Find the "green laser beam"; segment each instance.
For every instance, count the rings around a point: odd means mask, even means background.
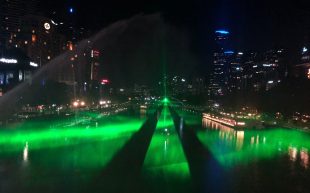
[[[79,170],[100,168],[104,167],[132,136],[137,131],[141,128],[144,120],[130,117],[120,116],[113,116],[109,118],[98,119],[98,122],[104,122],[97,127],[93,126],[88,128],[77,126],[62,128],[53,127],[55,128],[34,128],[33,126],[42,125],[40,121],[29,121],[25,124],[20,125],[18,129],[0,131],[0,159],[19,155],[22,160],[33,165],[32,168],[38,165],[46,170],[68,170],[77,169]],[[49,124],[47,120],[45,124]]]
[[[157,125],[156,130],[153,136],[148,150],[145,158],[143,168],[143,172],[145,175],[155,179],[162,178],[173,180],[174,179],[184,180],[188,180],[190,177],[189,167],[181,144],[177,133],[174,127],[174,124],[168,108],[169,107],[164,107],[160,118]]]

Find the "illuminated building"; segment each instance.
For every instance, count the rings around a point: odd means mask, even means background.
[[[198,95],[205,92],[205,79],[201,77],[194,77],[191,82],[191,83],[187,85],[187,90],[194,95]]]
[[[228,76],[228,92],[241,91],[252,91],[269,90],[276,86],[287,76],[286,67],[284,59],[285,50],[281,49],[274,49],[259,54],[255,52],[237,52],[233,54],[227,62],[229,67]]]
[[[228,44],[229,32],[224,30],[218,30],[216,31],[215,32],[215,36],[216,48],[213,57],[214,58],[212,67],[211,69],[209,87],[208,91],[209,93],[210,99],[213,99],[217,97],[225,94],[227,90],[228,78],[227,74],[228,72],[228,63],[230,59],[230,56],[234,53],[231,51],[227,51],[228,49]]]
[[[238,52],[233,54],[231,61],[230,59],[229,68],[229,91],[242,90],[246,89],[245,88],[246,80],[245,81],[246,77],[245,74],[246,72],[244,68],[244,53],[242,52]]]
[[[229,38],[230,32],[225,30],[217,30],[215,33],[215,38],[216,48],[213,57],[213,64],[211,69],[209,86],[208,91],[210,100],[213,100],[228,93],[240,90],[247,91],[252,90],[256,91],[265,90],[269,90],[279,84],[287,75],[287,69],[283,59],[285,50],[281,49],[273,49],[260,54],[248,52],[235,52],[231,50]]]
[[[100,73],[99,70],[100,65],[99,62],[100,52],[98,50],[92,49],[91,52],[91,59],[90,57],[91,61],[90,66],[91,67],[90,72],[90,80],[96,80],[98,81],[100,79],[99,74]]]
[[[66,42],[65,37],[58,32],[58,24],[52,20],[44,17],[33,15],[27,15],[21,18],[22,24],[20,28],[19,37],[13,40],[13,43],[23,50],[30,58],[41,66],[47,63],[51,60],[56,56],[68,49]]]
[[[243,56],[243,64],[236,68],[243,72],[235,78],[239,78],[239,82],[237,82],[240,86],[240,90],[252,91],[250,90],[258,91],[265,90],[267,91],[279,84],[286,76],[286,66],[284,62],[284,49],[273,49],[260,54],[254,52],[244,53]],[[231,75],[233,78],[234,74],[232,70]]]
[[[171,91],[172,95],[176,95],[183,94],[187,91],[188,81],[186,81],[186,79],[179,76],[174,76],[170,82],[167,84],[171,87]]]
[[[283,60],[284,54],[284,50],[282,49],[276,49],[278,50],[273,49],[275,50],[270,50],[262,54],[260,59],[252,66],[252,77],[251,83],[252,89],[257,90],[255,91],[262,90],[269,90],[275,86],[279,84],[284,77],[285,69],[285,65]]]
[[[32,62],[29,58],[19,51],[13,50],[9,51],[6,51],[0,55],[0,85],[1,95],[11,89],[15,86],[21,82],[26,81],[30,81],[33,72],[38,66],[39,65],[34,62]]]
[[[30,14],[34,14],[37,10],[38,1],[36,0],[8,0],[4,1],[1,1],[0,12],[0,46],[3,49],[7,48],[11,48],[15,46],[10,40],[15,36],[16,36],[16,33],[20,32],[20,19],[25,15]]]
[[[310,52],[308,48],[309,47],[304,46],[301,50],[301,56],[299,64],[295,65],[294,70],[294,76],[296,77],[309,79],[310,81]]]
[[[98,100],[100,96],[103,91],[107,86],[106,85],[110,82],[106,79],[100,79],[102,78],[100,72],[100,51],[89,46],[85,52],[84,51],[85,56],[83,56],[86,62],[87,63],[80,63],[78,67],[79,69],[80,67],[81,74],[80,72],[80,77],[76,79],[79,86],[80,94],[86,96],[94,101]]]

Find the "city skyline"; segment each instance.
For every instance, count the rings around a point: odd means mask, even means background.
[[[93,33],[121,19],[127,19],[135,15],[143,13],[161,13],[163,18],[164,22],[171,24],[187,34],[187,38],[190,43],[190,51],[199,57],[199,68],[207,68],[212,64],[213,42],[213,31],[217,29],[224,29],[229,30],[232,36],[232,41],[236,50],[245,51],[264,51],[276,47],[285,48],[290,55],[290,63],[293,64],[297,60],[300,49],[308,43],[308,39],[309,31],[305,22],[309,15],[307,14],[306,1],[301,1],[300,4],[294,5],[290,11],[285,12],[291,8],[289,3],[285,2],[272,1],[266,6],[267,2],[263,1],[254,1],[250,3],[244,2],[233,2],[224,1],[210,1],[208,6],[201,1],[185,2],[178,2],[179,11],[173,9],[174,1],[167,3],[161,1],[157,3],[139,3],[135,9],[124,9],[129,2],[118,1],[113,3],[108,2],[106,7],[111,7],[111,11],[105,12],[105,7],[96,6],[99,1],[80,1],[76,2],[72,1],[52,1],[44,3],[37,1],[40,10],[35,13],[62,22],[68,21],[68,18],[73,15],[75,19],[74,23],[78,27],[83,27],[89,30]],[[85,12],[92,9],[97,10],[90,14]],[[285,13],[291,14],[288,19]],[[255,22],[251,21],[251,18],[259,21]],[[112,8],[119,5],[119,9]],[[110,14],[113,9],[115,14]],[[281,21],[280,16],[284,16]],[[301,11],[293,12],[300,9]],[[103,11],[99,11],[102,7]],[[135,0],[132,4],[136,3]]]
[[[43,192],[72,193],[258,193],[310,193],[310,0],[289,1],[267,0],[187,0],[183,1],[171,0],[115,0],[111,1],[77,0],[3,0],[0,5],[0,193],[39,193]]]

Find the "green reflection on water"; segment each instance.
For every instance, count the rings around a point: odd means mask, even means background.
[[[199,114],[187,111],[181,110],[177,110],[178,115],[182,118],[183,118],[183,119],[187,125],[194,125],[201,124],[201,117],[200,115],[202,114]]]
[[[23,126],[28,127],[26,128],[21,127],[12,131],[12,130],[0,131],[0,158],[4,158],[15,156],[20,153],[22,160],[33,164],[36,163],[41,165],[45,165],[52,168],[54,166],[62,169],[79,168],[79,169],[88,168],[94,168],[103,166],[108,163],[119,149],[129,140],[133,133],[139,130],[144,120],[135,118],[122,116],[115,116],[113,117],[97,120],[99,122],[105,122],[95,126],[89,126],[85,127],[79,126],[60,128],[55,127],[51,128],[33,128],[32,126],[38,125],[37,121],[29,122]]]
[[[221,164],[228,167],[240,164],[244,164],[263,159],[272,159],[277,156],[287,156],[291,161],[295,162],[298,160],[301,165],[305,168],[309,168],[310,135],[299,131],[279,128],[260,130],[250,130],[238,131],[228,127],[207,120],[203,120],[203,125],[206,129],[197,132],[197,135],[200,140],[212,153]]]
[[[167,181],[180,180],[188,180],[190,177],[189,167],[186,159],[177,133],[174,127],[173,121],[169,111],[168,107],[165,106],[162,111],[162,113],[157,125],[156,129],[151,141],[150,146],[147,152],[143,167],[143,173],[149,178],[157,180],[161,178]]]

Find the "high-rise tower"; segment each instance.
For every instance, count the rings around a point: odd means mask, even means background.
[[[209,93],[210,99],[213,99],[217,97],[217,96],[221,96],[225,94],[227,90],[228,82],[228,64],[234,52],[229,49],[229,32],[225,30],[218,30],[216,31],[215,32],[215,39],[216,45],[213,56],[213,63],[210,76]]]

